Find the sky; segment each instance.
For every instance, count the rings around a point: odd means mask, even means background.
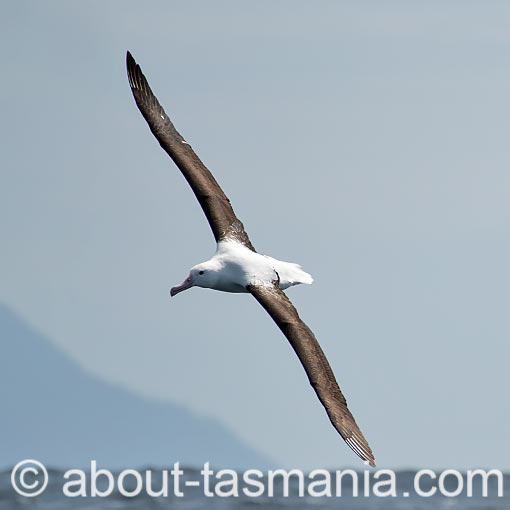
[[[202,415],[218,418],[248,444],[288,468],[362,467],[330,425],[287,341],[252,296],[193,289],[170,299],[169,288],[183,280],[190,267],[214,254],[214,240],[199,205],[176,167],[160,148],[134,104],[125,74],[125,52],[130,49],[168,114],[224,188],[258,252],[301,264],[316,281],[286,291],[323,347],[357,421],[374,451],[379,468],[510,468],[507,441],[510,406],[508,395],[510,261],[510,93],[510,4],[502,1],[319,1],[227,1],[79,2],[5,2],[0,22],[2,164],[0,168],[0,300],[41,331],[92,374],[143,395],[185,405]]]

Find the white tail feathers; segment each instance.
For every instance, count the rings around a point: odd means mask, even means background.
[[[311,275],[305,272],[299,264],[280,261],[275,260],[275,268],[280,278],[280,282],[279,284],[282,289],[285,289],[291,286],[299,284],[313,284],[313,279]]]

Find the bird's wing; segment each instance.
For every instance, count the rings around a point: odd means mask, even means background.
[[[248,286],[248,290],[266,310],[289,341],[300,360],[319,399],[325,408],[331,422],[351,449],[363,460],[375,468],[375,460],[371,449],[355,421],[347,406],[347,402],[340,389],[326,357],[314,335],[308,327],[300,318],[294,306],[276,282],[271,287],[256,285]]]
[[[217,242],[226,239],[234,239],[255,251],[245,231],[242,223],[236,216],[228,199],[211,173],[201,161],[190,146],[177,131],[152,91],[139,66],[129,52],[127,52],[126,61],[129,83],[137,105],[150,128],[162,147],[170,156],[179,168],[194,192],[207,218]]]

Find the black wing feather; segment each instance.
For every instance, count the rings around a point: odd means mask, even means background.
[[[287,338],[299,358],[318,397],[325,408],[331,422],[352,450],[363,460],[375,468],[375,460],[372,451],[347,406],[346,400],[340,389],[327,359],[313,333],[300,318],[295,308],[282,290],[276,284],[270,287],[256,286],[249,286],[248,290],[266,310]]]
[[[201,161],[190,146],[177,131],[152,91],[140,67],[129,52],[127,52],[126,61],[129,84],[138,107],[161,146],[170,156],[179,168],[191,187],[199,202],[206,216],[217,242],[226,239],[235,239],[254,251],[256,251],[251,243],[242,223],[236,216],[228,199],[211,173]]]

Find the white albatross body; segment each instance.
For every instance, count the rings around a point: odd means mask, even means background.
[[[281,261],[265,255],[260,254],[251,250],[244,245],[234,240],[225,240],[217,243],[217,251],[212,258],[191,268],[189,275],[182,284],[172,288],[170,292],[172,296],[191,287],[195,286],[233,293],[249,293],[248,287],[254,285],[271,286],[276,280],[282,290],[298,284],[311,284],[314,279],[297,264]]]

